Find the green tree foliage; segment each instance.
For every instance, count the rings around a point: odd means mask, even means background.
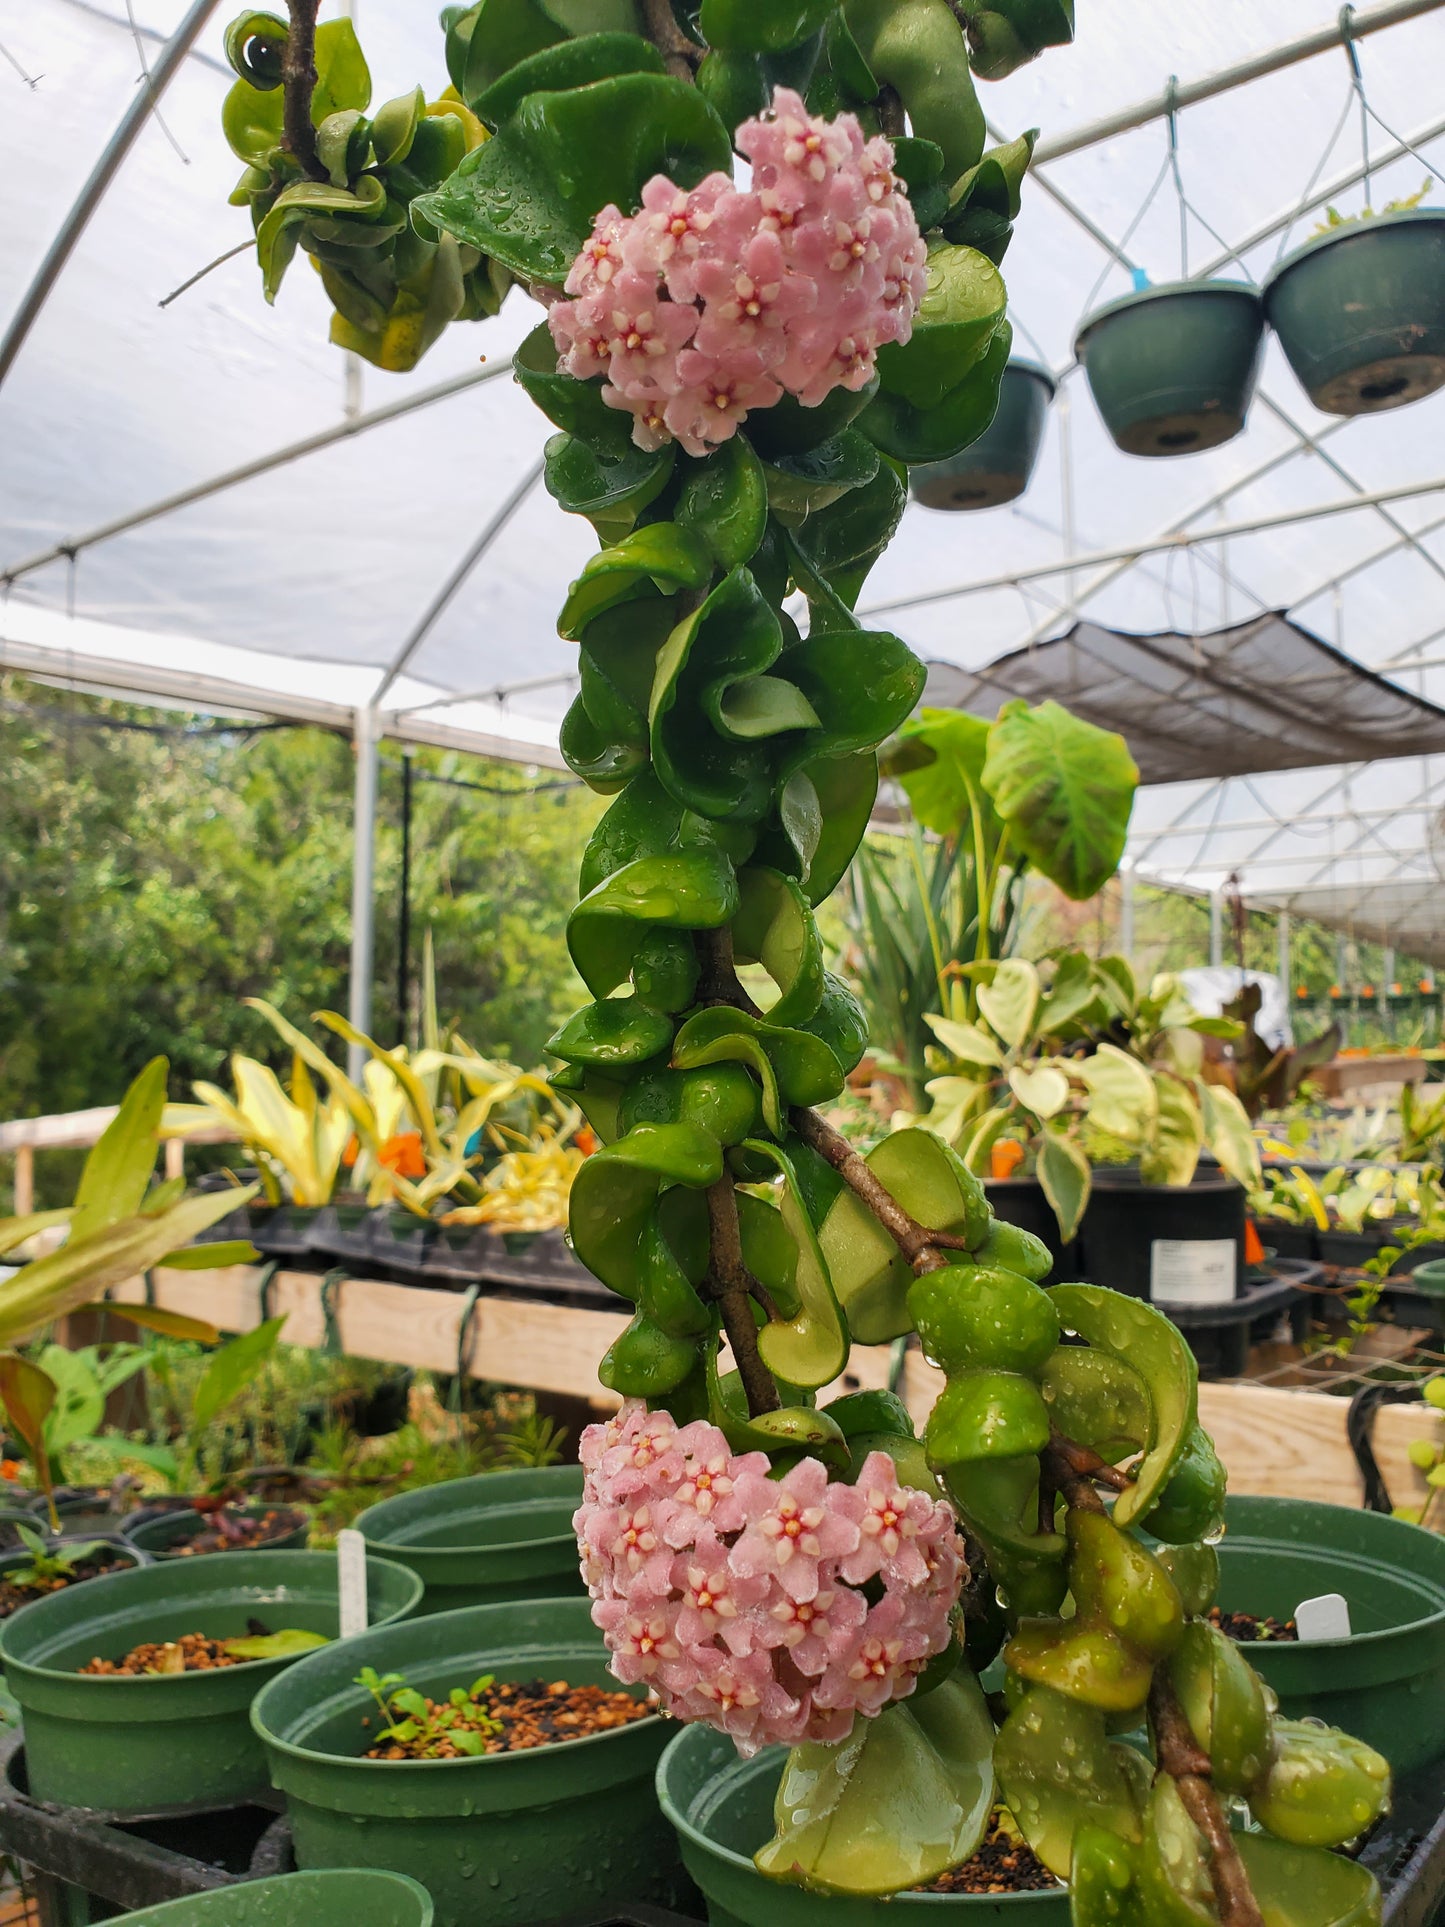
[[[245,730],[43,688],[9,676],[0,689],[0,1118],[59,1112],[116,1101],[142,1065],[159,1052],[171,1057],[173,1092],[219,1072],[232,1048],[275,1059],[275,1033],[239,1000],[259,994],[301,1022],[316,1008],[345,1006],[349,928],[352,753],[346,741],[314,729]],[[440,1008],[480,1047],[539,1062],[543,1040],[579,994],[562,933],[580,852],[599,809],[593,797],[568,780],[425,749],[416,753],[412,833],[413,972],[427,923],[435,930]],[[400,851],[400,752],[384,750],[379,838],[376,1029],[396,1035],[395,972]],[[42,1158],[37,1176],[64,1184],[60,1158]]]

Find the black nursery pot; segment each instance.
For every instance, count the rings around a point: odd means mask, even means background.
[[[1244,1286],[1245,1191],[1233,1180],[1213,1173],[1198,1175],[1189,1186],[1144,1185],[1136,1170],[1095,1169],[1090,1200],[1083,1217],[1076,1249],[1079,1277],[1155,1303],[1165,1310],[1223,1303],[1238,1298]]]
[[[321,1208],[283,1204],[271,1207],[250,1207],[250,1239],[263,1258],[299,1262],[312,1252],[312,1230],[321,1215]]]

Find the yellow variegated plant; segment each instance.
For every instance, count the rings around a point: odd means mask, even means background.
[[[1095,961],[1072,950],[1043,967],[1019,958],[972,967],[972,996],[958,983],[951,1014],[928,1016],[948,1066],[927,1087],[933,1103],[927,1126],[958,1148],[971,1169],[987,1175],[995,1145],[1008,1138],[1025,1146],[1066,1240],[1075,1234],[1091,1194],[1093,1157],[1105,1152],[1137,1159],[1146,1184],[1188,1184],[1206,1147],[1228,1174],[1253,1190],[1260,1182],[1259,1154],[1248,1118],[1234,1093],[1203,1078],[1203,1035],[1235,1035],[1235,1023],[1199,1014],[1172,974],[1160,974],[1142,991],[1127,960],[1114,956]]]
[[[582,1151],[544,1129],[541,1142],[534,1147],[506,1152],[483,1179],[481,1200],[446,1213],[441,1222],[451,1225],[485,1224],[503,1233],[533,1233],[565,1226],[572,1183],[584,1160]]]
[[[237,1052],[231,1058],[234,1098],[210,1082],[197,1081],[193,1087],[198,1104],[167,1106],[163,1122],[165,1134],[183,1137],[202,1127],[223,1124],[255,1159],[265,1193],[272,1204],[286,1199],[298,1205],[319,1206],[330,1201],[352,1129],[349,1109],[334,1094],[320,1095],[299,1054],[294,1056],[288,1091],[268,1067]]]
[[[42,1488],[49,1491],[50,1469],[43,1441],[44,1424],[57,1396],[53,1378],[12,1349],[67,1313],[97,1307],[109,1289],[156,1266],[178,1264],[190,1269],[249,1261],[258,1255],[244,1240],[195,1245],[193,1241],[257,1191],[255,1185],[219,1194],[186,1195],[183,1177],[151,1185],[166,1096],[167,1059],[158,1056],[136,1077],[111,1123],[86,1158],[75,1198],[69,1208],[0,1221],[0,1251],[15,1253],[36,1233],[66,1227],[63,1242],[21,1266],[0,1283],[0,1351],[0,1394],[10,1421],[31,1454]],[[124,1314],[134,1323],[174,1335],[214,1342],[219,1334],[212,1325],[152,1307],[127,1304]]]

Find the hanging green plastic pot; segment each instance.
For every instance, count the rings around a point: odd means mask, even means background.
[[[307,1927],[431,1927],[434,1911],[430,1896],[419,1883],[403,1875],[386,1871],[334,1870],[322,1872],[296,1873],[240,1883],[188,1896],[119,1917],[140,1927],[297,1927],[303,1920]]]
[[[124,1528],[124,1537],[157,1561],[164,1562],[199,1556],[184,1550],[192,1536],[204,1527],[203,1514],[186,1507],[143,1519]],[[307,1546],[310,1528],[310,1521],[295,1508],[251,1503],[226,1507],[229,1515],[263,1519],[269,1512],[278,1515],[276,1532],[259,1547],[246,1550],[279,1551]]]
[[[362,1666],[404,1675],[408,1686],[439,1700],[487,1673],[504,1680],[557,1680],[616,1688],[586,1599],[502,1603],[436,1615],[315,1652],[266,1686],[251,1714],[276,1786],[285,1794],[297,1863],[305,1868],[366,1865],[411,1873],[425,1883],[436,1904],[437,1927],[507,1927],[634,1902],[675,1905],[686,1896],[675,1843],[652,1795],[653,1770],[672,1729],[660,1719],[642,1720],[584,1737],[524,1751],[439,1760],[370,1760],[363,1756],[376,1731],[376,1704],[355,1679]]]
[[[0,1628],[0,1652],[10,1690],[23,1709],[29,1790],[38,1799],[132,1813],[185,1804],[238,1803],[267,1782],[264,1755],[248,1721],[251,1698],[295,1659],[276,1658],[203,1671],[132,1676],[90,1676],[77,1670],[96,1656],[116,1660],[142,1642],[166,1642],[197,1631],[219,1639],[243,1636],[257,1619],[270,1633],[302,1628],[335,1639],[338,1630],[337,1561],[332,1553],[268,1552],[204,1556],[148,1566],[55,1594],[23,1609]],[[414,1574],[388,1560],[367,1559],[368,1598],[372,1625],[385,1625],[415,1610],[422,1590]]]
[[[477,1475],[398,1495],[365,1510],[354,1523],[374,1552],[408,1566],[425,1584],[424,1614],[505,1600],[551,1598],[584,1592],[572,1519],[583,1495],[581,1466],[557,1466]]]
[[[753,1853],[772,1836],[774,1797],[787,1751],[771,1747],[748,1761],[740,1760],[729,1738],[703,1726],[688,1726],[675,1735],[658,1766],[657,1789],[662,1810],[678,1834],[684,1865],[707,1899],[709,1927],[900,1927],[905,1921],[923,1927],[932,1921],[956,1921],[963,1927],[1002,1922],[1003,1927],[1067,1927],[1070,1909],[1067,1890],[999,1895],[943,1895],[911,1893],[882,1899],[813,1893],[764,1877],[753,1864]]]
[[[1227,1535],[1220,1545],[1222,1610],[1288,1620],[1302,1600],[1328,1593],[1341,1593],[1349,1604],[1352,1636],[1344,1640],[1250,1642],[1244,1649],[1251,1664],[1275,1690],[1287,1718],[1318,1717],[1355,1735],[1385,1755],[1397,1773],[1404,1774],[1445,1754],[1445,1539],[1383,1514],[1303,1500],[1240,1496],[1227,1500]]]
[[[1388,410],[1425,397],[1445,385],[1445,208],[1417,208],[1349,222],[1311,240],[1279,262],[1264,282],[1263,295],[1268,316],[1294,373],[1318,409],[1345,417]]]
[[[1222,280],[1168,284],[1136,291],[1100,309],[1082,323],[1074,352],[1084,366],[1092,396],[1115,444],[1125,452],[1150,458],[1200,452],[1223,444],[1241,432],[1255,388],[1262,352],[1264,312],[1255,288]]]
[[[1029,360],[1014,360],[1005,369],[993,423],[972,445],[947,460],[914,466],[908,476],[913,497],[932,509],[960,511],[1000,506],[1021,497],[1028,486],[1039,455],[1048,408],[1056,391],[1056,383],[1046,368]]]

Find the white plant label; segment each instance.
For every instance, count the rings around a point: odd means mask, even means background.
[[[362,1534],[355,1529],[343,1529],[337,1536],[339,1607],[339,1637],[348,1638],[366,1630],[368,1623],[366,1556],[366,1543]]]
[[[1299,1642],[1350,1638],[1352,1629],[1348,1602],[1342,1594],[1330,1593],[1304,1600],[1297,1606],[1294,1616]]]
[[[1236,1295],[1237,1247],[1234,1239],[1198,1240],[1155,1239],[1151,1248],[1151,1300],[1158,1305],[1188,1307],[1232,1302]]]

